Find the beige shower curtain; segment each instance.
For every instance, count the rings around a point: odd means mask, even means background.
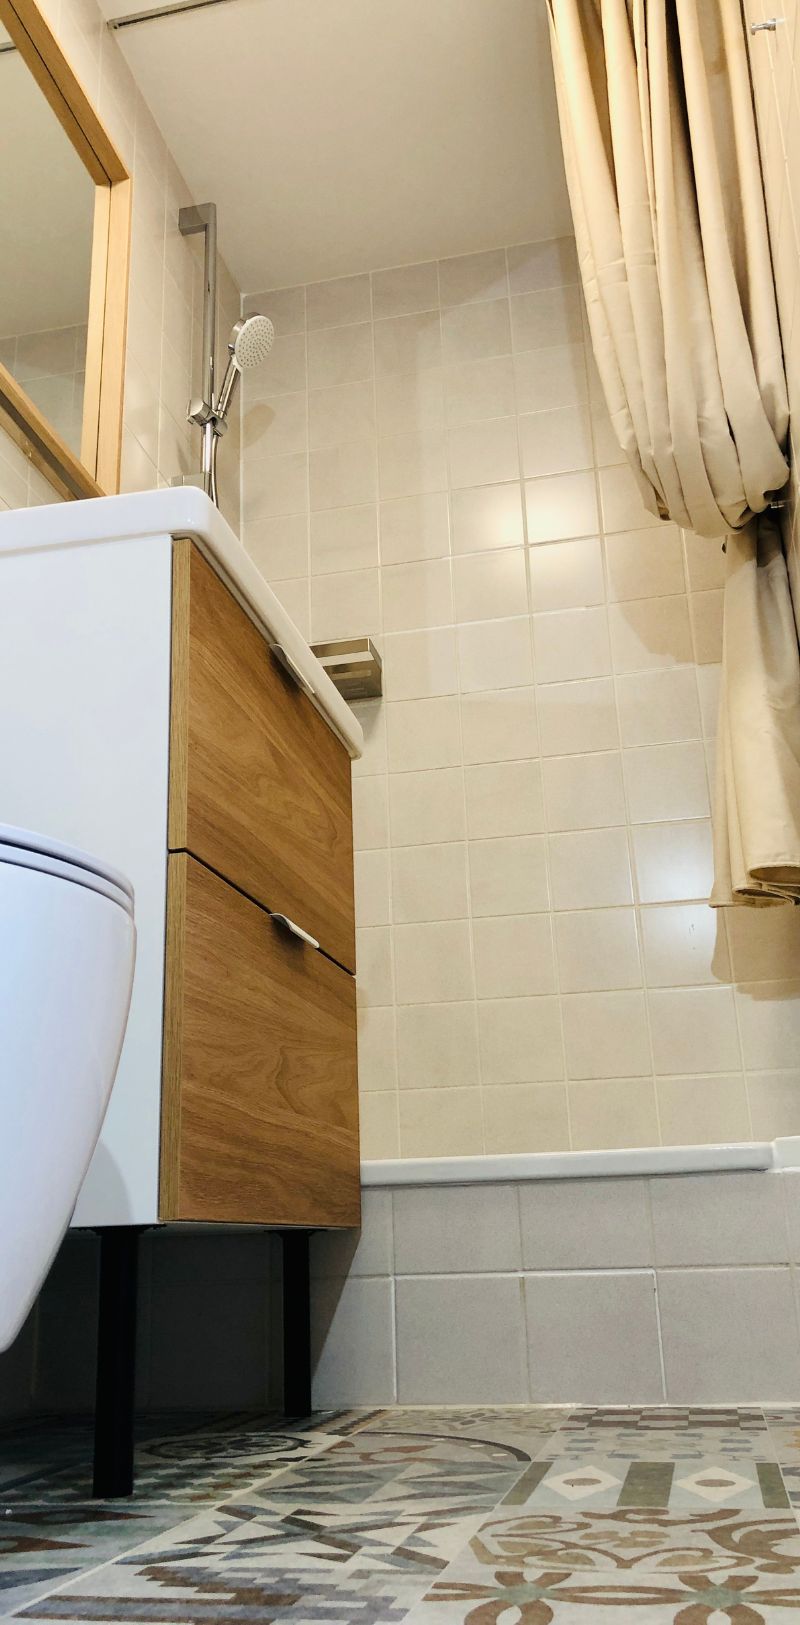
[[[740,0],[547,0],[567,178],[593,347],[613,426],[649,510],[719,544],[727,536],[723,671],[714,831],[715,865],[714,903],[796,901],[800,895],[800,661],[785,562],[775,522],[764,508],[786,480],[787,398]]]

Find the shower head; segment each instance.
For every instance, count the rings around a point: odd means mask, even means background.
[[[274,326],[269,318],[260,314],[253,314],[235,322],[228,342],[229,360],[214,412],[218,433],[224,432],[226,416],[232,401],[240,373],[255,368],[264,362],[272,348],[275,336]]]
[[[275,336],[274,325],[268,317],[260,314],[253,314],[237,322],[233,328],[228,347],[231,356],[240,370],[248,370],[260,365],[267,357],[273,346]]]

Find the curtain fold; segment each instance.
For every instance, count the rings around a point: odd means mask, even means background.
[[[715,836],[714,903],[796,901],[800,895],[800,659],[785,560],[767,502],[786,482],[787,397],[745,38],[738,0],[547,0],[565,165],[592,343],[611,421],[648,510],[710,540],[728,537]]]

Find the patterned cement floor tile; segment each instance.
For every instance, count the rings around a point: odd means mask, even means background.
[[[355,1510],[350,1507],[318,1510],[229,1503],[224,1508],[199,1514],[160,1540],[153,1540],[133,1556],[76,1581],[21,1612],[22,1619],[165,1620],[176,1622],[291,1619],[387,1625],[402,1618],[463,1548],[485,1514],[465,1519],[442,1515],[423,1517],[407,1509]]]
[[[756,1459],[778,1460],[778,1451],[774,1434],[765,1427],[740,1429],[733,1426],[709,1426],[699,1422],[691,1426],[670,1428],[658,1423],[638,1422],[630,1426],[623,1424],[608,1425],[593,1423],[582,1426],[566,1424],[544,1442],[538,1454],[585,1455],[601,1454],[634,1461],[644,1457],[651,1460],[696,1461],[713,1456],[752,1457]]]
[[[426,1625],[437,1618],[445,1625],[469,1621],[473,1625],[582,1621],[623,1617],[698,1625],[717,1618],[752,1625],[800,1610],[800,1532],[795,1521],[778,1516],[754,1518],[739,1509],[687,1515],[632,1509],[626,1512],[564,1515],[542,1513],[489,1519],[407,1618],[406,1625]]]
[[[511,1489],[504,1504],[555,1509],[572,1505],[606,1509],[618,1507],[695,1508],[726,1505],[749,1510],[789,1510],[790,1503],[778,1464],[749,1458],[705,1458],[701,1461],[639,1460],[628,1462],[612,1456],[581,1457],[538,1458]]]
[[[175,1508],[161,1505],[92,1502],[89,1506],[22,1506],[0,1519],[0,1607],[7,1610],[17,1609],[80,1570],[111,1559],[175,1525],[184,1515]]]

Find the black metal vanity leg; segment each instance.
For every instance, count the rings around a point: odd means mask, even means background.
[[[122,1226],[100,1229],[100,1264],[93,1490],[95,1498],[116,1498],[132,1495],[134,1473],[134,1429],[138,1254],[140,1232],[139,1228]]]
[[[285,1416],[304,1417],[312,1410],[311,1385],[309,1231],[294,1229],[281,1232],[283,1249],[282,1292],[283,1336],[283,1408]]]

